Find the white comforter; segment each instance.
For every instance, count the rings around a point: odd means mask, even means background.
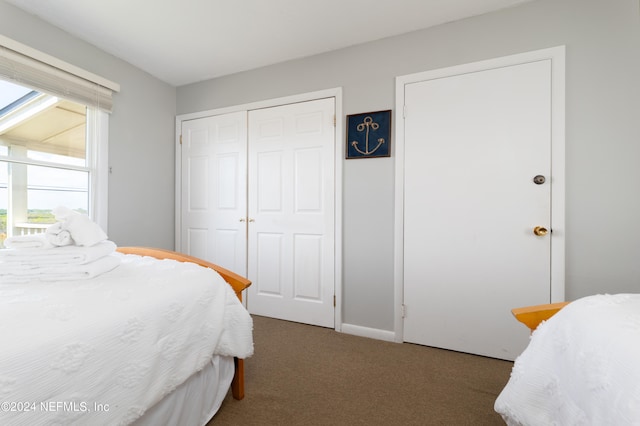
[[[640,425],[640,294],[619,294],[591,296],[572,302],[550,319],[539,326],[532,336],[529,346],[515,361],[510,380],[495,402],[495,409],[509,425],[589,425],[606,426]]]
[[[122,259],[119,267],[99,277],[84,281],[36,282],[0,285],[0,425],[118,425],[130,423],[201,368],[216,354],[246,358],[253,354],[252,320],[231,289],[216,272],[193,264],[115,253]]]

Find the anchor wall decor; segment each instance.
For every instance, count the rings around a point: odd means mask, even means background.
[[[391,110],[381,111],[357,114],[347,116],[347,132],[346,159],[359,158],[386,157],[390,156],[390,144]]]

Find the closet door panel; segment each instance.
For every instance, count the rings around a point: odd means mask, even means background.
[[[249,111],[249,157],[248,236],[249,278],[255,283],[249,288],[248,301],[249,311],[255,314],[329,327],[334,325],[333,297],[334,293],[334,158],[335,151],[334,98]],[[277,232],[278,245],[273,244]]]
[[[246,112],[239,112],[186,121],[182,123],[181,168],[182,195],[181,208],[181,251],[213,262],[242,275],[247,274],[246,255]]]

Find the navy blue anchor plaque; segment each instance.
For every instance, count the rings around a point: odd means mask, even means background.
[[[361,158],[386,157],[390,156],[390,139],[391,117],[391,110],[381,111],[357,114],[347,116],[347,138],[346,159]]]

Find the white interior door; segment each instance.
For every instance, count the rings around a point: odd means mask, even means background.
[[[182,123],[181,190],[181,251],[215,263],[244,276],[246,272],[246,157],[247,134],[246,111],[185,121]]]
[[[250,111],[249,116],[249,182],[248,271],[253,284],[248,290],[247,305],[250,313],[328,327],[334,327],[334,209],[335,133],[334,122],[335,98],[324,99]]]
[[[405,119],[404,188],[404,304],[406,308],[404,323],[404,341],[511,360],[521,353],[528,341],[528,332],[510,316],[510,308],[550,302],[551,234],[536,236],[533,231],[537,225],[550,229],[551,211],[551,59],[437,78],[405,85],[405,100],[407,115]],[[545,177],[545,184],[536,184],[533,180],[538,174]]]

